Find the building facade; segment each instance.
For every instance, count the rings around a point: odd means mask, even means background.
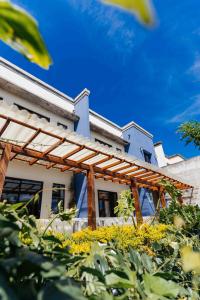
[[[192,190],[188,190],[183,192],[183,200],[185,203],[189,203],[196,204],[200,205],[200,156],[193,157],[189,159],[185,159],[181,154],[175,154],[171,156],[167,156],[165,153],[162,142],[154,143],[156,156],[157,158],[158,166],[171,173],[171,174],[178,175],[182,180],[186,180],[189,181],[194,188]]]
[[[90,109],[90,92],[86,89],[73,99],[50,86],[1,58],[0,61],[0,100],[16,107],[20,110],[25,110],[48,122],[54,126],[59,126],[63,129],[73,131],[89,139],[121,153],[125,152],[151,164],[157,165],[157,161],[154,147],[152,134],[133,122],[121,127],[107,119]],[[76,205],[79,211],[78,217],[82,218],[87,217],[87,191],[86,187],[87,183],[84,174],[78,174],[68,171],[61,172],[53,168],[47,169],[39,165],[34,165],[30,166],[20,161],[15,161],[10,162],[3,191],[2,198],[7,200],[11,203],[15,203],[21,201],[27,201],[39,191],[40,201],[28,208],[39,218],[45,219],[49,217],[52,211],[56,211],[58,202],[62,200],[65,208]],[[127,189],[127,185],[121,185],[99,179],[95,181],[95,199],[97,211],[97,217],[114,217],[114,207],[121,191]],[[153,213],[154,209],[152,196],[143,189],[140,189],[140,198],[143,215],[149,215]]]

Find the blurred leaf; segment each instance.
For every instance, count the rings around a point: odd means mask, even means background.
[[[131,12],[132,13],[136,16],[138,20],[147,25],[153,25],[154,21],[154,18],[153,9],[151,5],[150,0],[101,0],[105,3],[115,5],[120,7]]]
[[[180,286],[177,284],[171,281],[167,281],[164,279],[156,276],[152,276],[148,274],[145,274],[143,278],[144,278],[144,285],[147,292],[153,293],[156,295],[170,297],[174,299],[176,298],[181,290]]]
[[[42,67],[47,69],[51,63],[51,59],[46,48],[42,38],[38,30],[38,27],[36,22],[29,14],[18,7],[13,5],[8,1],[4,0],[0,0],[0,39],[7,44],[25,56],[26,58]]]
[[[181,254],[182,262],[184,271],[187,272],[194,271],[200,274],[200,253],[198,252],[194,252],[191,247],[187,246],[186,246],[182,248]]]
[[[130,280],[116,274],[118,272],[113,272],[105,276],[106,284],[110,287],[115,288],[113,287],[120,288],[133,288],[133,285],[131,281]],[[120,273],[119,271],[118,273]]]
[[[76,287],[69,284],[67,280],[61,280],[63,281],[59,281],[52,283],[48,284],[39,294],[38,296],[38,300],[46,300],[44,299],[53,300],[57,299],[62,300],[86,300],[86,299],[83,295],[80,289]]]

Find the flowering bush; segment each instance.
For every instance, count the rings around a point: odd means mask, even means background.
[[[93,231],[89,228],[84,229],[80,231],[73,233],[70,237],[66,239],[64,235],[53,231],[53,235],[59,239],[62,243],[62,247],[69,247],[69,251],[74,254],[85,253],[90,253],[92,243],[97,242],[105,244],[113,243],[117,249],[124,250],[131,246],[134,248],[137,248],[145,246],[144,249],[146,249],[146,246],[150,247],[152,242],[158,241],[164,237],[165,237],[169,225],[162,224],[152,225],[144,224],[137,228],[131,225],[126,225],[118,226],[114,225],[105,227],[100,227]]]

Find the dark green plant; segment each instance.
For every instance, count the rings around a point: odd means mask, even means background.
[[[163,179],[161,180],[160,180],[159,184],[163,187],[166,193],[168,193],[172,201],[178,201],[178,198],[182,195],[181,191],[174,186],[170,181]]]
[[[186,122],[180,125],[177,131],[181,136],[181,140],[184,140],[186,145],[193,143],[199,150],[200,148],[200,122],[196,121],[188,121],[190,122]]]
[[[146,251],[150,256],[145,253],[144,248],[137,251],[130,248],[126,250],[117,249],[115,241],[108,245],[93,243],[90,254],[73,255],[69,253],[67,247],[63,247],[62,242],[50,232],[43,234],[37,228],[35,218],[26,214],[27,207],[22,204],[10,205],[4,202],[0,206],[0,299],[27,299],[27,294],[30,299],[63,299],[82,300],[86,299],[95,300],[109,300],[156,299],[160,300],[177,299],[197,300],[200,296],[198,282],[195,282],[191,272],[184,272],[181,261],[181,250],[184,246],[190,244],[196,251],[200,246],[199,238],[195,235],[189,236],[183,230],[172,228],[169,232],[168,236],[156,243],[146,245]]]

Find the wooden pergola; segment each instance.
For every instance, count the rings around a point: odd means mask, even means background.
[[[47,169],[53,168],[60,169],[61,172],[71,171],[75,173],[84,173],[87,177],[88,201],[88,225],[95,229],[96,225],[96,214],[94,190],[95,190],[95,179],[102,179],[121,184],[125,184],[130,186],[135,203],[137,221],[142,223],[142,215],[140,206],[138,188],[145,188],[151,190],[160,197],[162,206],[165,207],[165,192],[163,188],[160,184],[160,179],[165,179],[171,182],[178,188],[182,190],[193,188],[190,184],[167,172],[157,167],[139,160],[124,153],[121,154],[88,139],[50,123],[43,119],[39,119],[36,115],[23,111],[18,110],[15,106],[10,106],[3,102],[0,105],[0,149],[1,153],[0,168],[0,197],[2,192],[9,162],[13,160],[25,161],[30,165],[42,165]]]

